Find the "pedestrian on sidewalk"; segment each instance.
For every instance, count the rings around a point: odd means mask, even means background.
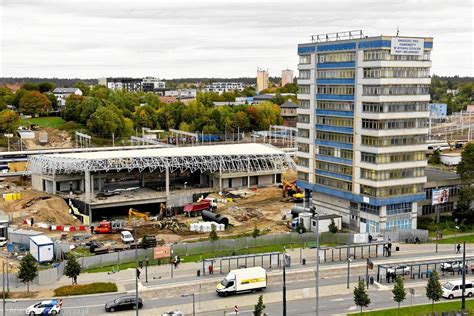
[[[76,284],[77,286],[77,276],[74,276],[73,279],[73,284]]]
[[[457,250],[456,254],[457,253],[458,254],[462,253],[460,252],[461,246],[459,243],[456,248]]]
[[[208,267],[209,274],[212,275],[213,275],[213,267],[211,263]]]
[[[139,269],[137,267],[136,272],[137,278],[140,279],[140,275],[141,273]]]

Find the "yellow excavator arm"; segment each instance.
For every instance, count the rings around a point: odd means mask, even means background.
[[[132,218],[142,218],[146,221],[150,220],[149,219],[149,217],[147,214],[143,213],[140,212],[132,208],[130,208],[128,214],[128,222],[130,225]]]

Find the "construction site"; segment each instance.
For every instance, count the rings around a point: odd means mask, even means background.
[[[291,230],[289,215],[294,204],[303,202],[303,195],[295,185],[294,161],[288,154],[270,145],[256,144],[241,144],[237,145],[224,145],[103,151],[33,155],[29,157],[28,165],[31,181],[23,177],[21,181],[4,181],[0,187],[3,198],[0,202],[0,208],[10,221],[10,233],[30,230],[41,233],[55,241],[68,241],[77,246],[96,246],[90,248],[92,252],[100,253],[130,248],[131,243],[124,240],[123,231],[134,232],[137,239],[151,238],[160,244],[207,239],[211,230],[215,228],[220,236],[240,236],[251,233],[255,227],[265,234],[287,232]],[[10,252],[7,256],[15,269],[15,256]],[[16,252],[21,258],[22,248],[18,247]]]

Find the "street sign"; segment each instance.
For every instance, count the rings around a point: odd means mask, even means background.
[[[239,311],[237,304],[236,306],[235,304],[234,308],[233,308],[235,313],[237,314]]]
[[[415,289],[413,288],[409,288],[409,292],[411,295],[415,295]]]
[[[164,246],[160,247],[155,247],[154,250],[154,259],[169,258],[171,257],[171,247],[167,246]]]
[[[13,134],[9,133],[5,133],[4,136],[8,138],[10,138],[14,136]]]

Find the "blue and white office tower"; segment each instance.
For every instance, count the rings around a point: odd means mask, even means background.
[[[312,199],[312,204],[320,213],[337,214],[343,216],[343,222],[353,230],[364,232],[381,232],[388,230],[417,228],[417,202],[425,198],[423,187],[426,180],[424,172],[427,162],[425,156],[425,139],[428,133],[430,74],[430,55],[433,45],[433,39],[423,37],[387,36],[365,37],[360,30],[348,32],[317,35],[311,36],[312,42],[298,45],[299,65],[298,124],[297,183]]]

